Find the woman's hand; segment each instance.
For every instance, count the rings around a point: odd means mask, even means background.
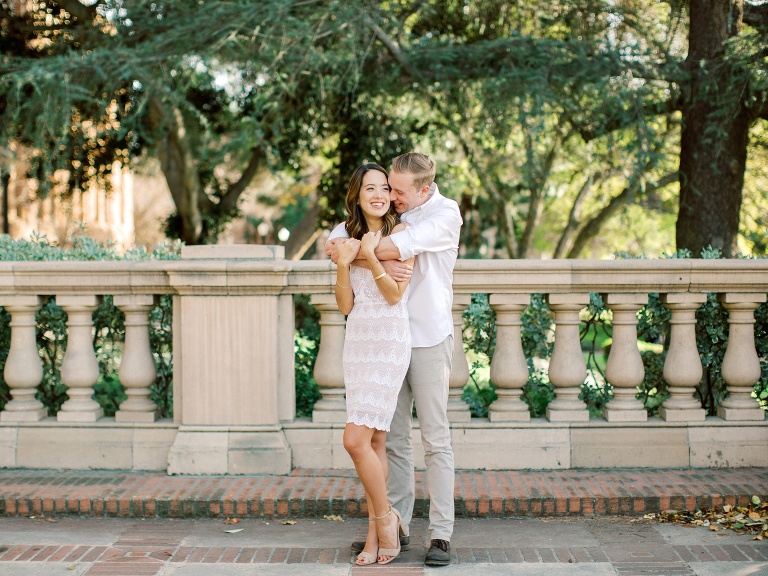
[[[375,259],[375,255],[374,252],[381,239],[381,231],[369,232],[364,235],[361,241],[361,247],[360,245],[361,252],[366,259]]]
[[[354,261],[358,254],[361,242],[356,239],[350,238],[344,240],[338,244],[338,256],[337,265],[344,266],[349,266]]]

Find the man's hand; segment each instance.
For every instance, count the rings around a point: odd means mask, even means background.
[[[326,253],[331,259],[334,264],[338,264],[338,246],[346,239],[340,238],[327,241],[325,247]]]
[[[411,277],[413,269],[411,265],[402,262],[398,260],[386,260],[381,262],[381,263],[387,273],[397,282],[408,281]]]
[[[361,242],[358,240],[350,238],[342,241],[337,248],[336,252],[337,252],[338,265],[343,266],[348,266],[357,258],[360,248]]]

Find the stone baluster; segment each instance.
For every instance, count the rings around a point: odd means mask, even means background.
[[[115,417],[116,422],[154,422],[159,416],[159,409],[150,399],[150,386],[157,377],[156,368],[150,345],[149,332],[149,314],[154,304],[154,297],[150,295],[116,295],[113,302],[125,315],[125,342],[121,364],[118,374],[121,384],[126,387],[127,399],[121,403]]]
[[[613,397],[603,410],[603,416],[610,422],[647,422],[647,412],[642,402],[636,398],[637,388],[642,383],[644,376],[643,362],[637,344],[637,311],[649,300],[646,293],[628,293],[626,294],[603,294],[603,300],[611,309],[613,314],[612,325],[612,342],[605,373],[606,378],[612,387]]]
[[[694,396],[695,389],[702,377],[703,371],[696,343],[695,327],[696,321],[695,314],[700,305],[707,300],[706,294],[686,293],[670,293],[661,295],[662,302],[671,312],[671,328],[670,343],[663,370],[663,376],[668,385],[670,395],[663,403],[659,410],[660,416],[668,421],[682,422],[693,421],[705,421],[706,414],[700,403]]]
[[[766,301],[766,294],[732,293],[718,294],[718,301],[729,311],[729,332],[727,348],[722,365],[722,375],[727,385],[728,397],[724,399],[718,408],[718,415],[725,420],[753,420],[762,421],[766,415],[755,399],[751,396],[755,383],[759,380],[761,373],[760,361],[756,352],[753,326],[755,322],[754,312],[759,305]]]
[[[454,326],[454,343],[451,372],[449,379],[449,389],[447,413],[449,422],[468,422],[472,419],[469,407],[462,399],[463,389],[469,379],[469,369],[463,345],[463,311],[467,309],[471,302],[471,294],[454,294],[453,300],[452,311]]]
[[[69,398],[62,406],[56,417],[59,422],[94,422],[103,416],[103,411],[99,404],[92,398],[94,385],[99,377],[99,367],[93,346],[93,329],[92,314],[99,304],[100,297],[80,295],[60,295],[55,298],[57,303],[67,314],[68,337],[67,346],[61,368],[61,381],[66,385]]]
[[[343,373],[343,352],[345,333],[345,317],[338,309],[334,295],[322,294],[311,295],[311,302],[320,314],[320,339],[318,352],[313,374],[320,389],[322,397],[314,406],[312,418],[313,422],[333,423],[346,421],[346,408],[344,396],[345,392]]]
[[[35,313],[41,308],[42,300],[39,296],[19,295],[8,295],[0,297],[0,303],[11,315],[11,342],[3,373],[4,378],[10,389],[11,401],[7,403],[4,410],[0,415],[0,422],[39,421],[47,415],[47,409],[34,397],[43,375],[43,369],[37,346]]]
[[[548,405],[546,414],[549,421],[566,422],[574,422],[589,421],[589,413],[583,401],[578,398],[587,374],[585,361],[582,354],[579,330],[580,324],[579,313],[589,302],[589,294],[548,294],[548,303],[555,316],[555,333],[554,346],[549,367],[549,379],[555,387],[556,398]]]
[[[527,362],[523,352],[521,336],[521,314],[530,302],[530,296],[526,294],[491,294],[489,302],[496,315],[496,325],[497,329],[495,350],[490,367],[490,377],[499,398],[492,403],[489,409],[489,421],[494,422],[507,422],[511,421],[526,422],[530,421],[529,407],[521,400],[522,387],[527,383],[529,375]]]

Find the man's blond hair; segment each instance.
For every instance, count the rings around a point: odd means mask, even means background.
[[[434,180],[436,172],[436,166],[434,161],[427,155],[415,152],[409,152],[395,158],[392,162],[391,171],[395,172],[412,174],[414,177],[414,184],[419,189],[431,185]]]

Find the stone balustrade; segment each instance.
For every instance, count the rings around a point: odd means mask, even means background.
[[[160,469],[173,473],[288,473],[292,467],[352,467],[340,441],[345,419],[341,362],[345,319],[336,308],[333,294],[334,266],[328,261],[291,262],[284,260],[281,247],[247,246],[185,247],[182,260],[157,262],[0,262],[0,304],[10,315],[11,342],[3,374],[11,395],[0,415],[0,467]],[[455,269],[453,311],[456,335],[461,335],[462,317],[473,293],[486,293],[497,318],[497,340],[489,372],[498,394],[487,419],[472,418],[461,395],[470,373],[461,338],[456,337],[448,403],[457,467],[490,469],[649,466],[768,466],[768,429],[763,411],[751,393],[762,372],[755,346],[754,313],[768,294],[768,261],[722,260],[537,261],[460,260]],[[543,418],[532,418],[520,395],[528,379],[528,362],[522,348],[521,317],[533,294],[544,294],[554,317],[554,346],[547,372],[556,393]],[[728,314],[729,341],[721,372],[729,390],[716,415],[708,417],[693,393],[703,373],[695,338],[696,312],[709,293],[715,293]],[[613,339],[604,374],[614,393],[600,418],[592,418],[580,396],[587,372],[579,338],[580,315],[592,293],[599,293],[612,313]],[[670,394],[652,419],[635,395],[644,375],[637,339],[637,311],[647,303],[649,293],[657,293],[670,314],[671,334],[663,372]],[[93,311],[107,294],[125,315],[125,337],[118,376],[127,393],[114,417],[106,417],[92,395],[100,372],[93,345]],[[295,418],[293,296],[308,293],[320,316],[321,339],[314,372],[322,396],[309,420]],[[35,314],[51,296],[67,315],[67,345],[60,369],[68,398],[54,416],[34,396],[43,375],[37,344]],[[156,374],[149,338],[149,315],[159,295],[173,296],[173,418],[162,418],[149,393]],[[415,446],[420,446],[417,421],[413,433]]]

